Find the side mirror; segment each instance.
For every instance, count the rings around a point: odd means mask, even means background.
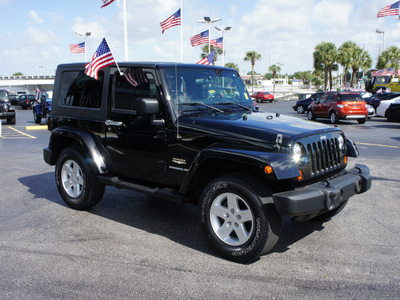
[[[159,103],[157,99],[147,98],[139,98],[135,100],[136,113],[138,116],[142,116],[149,115],[150,117],[150,124],[154,126],[161,127],[165,125],[165,123],[164,119],[160,118],[155,118],[157,117],[155,116],[161,112]]]
[[[136,113],[140,116],[146,115],[150,115],[159,114],[160,112],[160,107],[158,101],[155,99],[141,98],[139,98],[135,100]]]

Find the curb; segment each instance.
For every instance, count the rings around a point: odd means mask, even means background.
[[[43,129],[47,130],[48,128],[47,124],[45,125],[30,126],[26,126],[25,129],[28,130],[43,130]]]

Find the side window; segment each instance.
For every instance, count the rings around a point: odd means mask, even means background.
[[[327,103],[330,103],[335,102],[335,95],[333,94],[329,94],[327,98]]]
[[[83,107],[88,108],[93,108],[97,109],[101,107],[102,90],[102,86],[104,77],[104,73],[101,71],[98,72],[98,80],[88,76],[82,71],[67,71],[62,73],[62,79],[60,89],[60,95],[59,99],[60,105],[65,106]]]
[[[320,103],[325,103],[327,100],[328,95],[324,95],[320,97],[319,100]]]
[[[151,98],[160,99],[156,84],[154,75],[150,70],[146,70],[139,68],[128,68],[122,70],[123,76],[116,69],[113,73],[114,90],[113,95],[113,103],[112,108],[114,111],[118,111],[130,113],[134,113],[136,109],[135,104],[135,100],[139,98]]]

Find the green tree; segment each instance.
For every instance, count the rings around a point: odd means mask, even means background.
[[[214,57],[213,63],[212,64],[214,65],[218,58],[219,57],[217,56],[222,54],[222,49],[214,46],[210,45],[211,52],[215,50],[216,50]],[[208,50],[209,48],[208,43],[201,48],[202,51],[201,56],[202,59],[207,57],[209,54]]]
[[[353,88],[356,77],[357,72],[361,69],[364,71],[369,68],[370,68],[372,64],[372,60],[368,52],[359,47],[355,42],[351,41],[346,41],[338,50],[338,60],[340,64],[344,66],[344,73],[345,75],[350,68],[352,73],[350,84]]]
[[[311,82],[312,76],[311,71],[307,70],[309,71],[296,72],[294,73],[294,77],[303,81],[303,84],[309,87],[309,86]]]
[[[394,68],[395,73],[398,69],[399,71],[400,59],[400,50],[397,46],[392,46],[388,49],[384,51],[383,51],[381,55],[379,56],[377,66],[378,69]]]
[[[17,72],[12,75],[13,76],[23,76],[23,73],[21,72]]]
[[[251,62],[252,74],[252,81],[251,79],[252,85],[252,93],[254,93],[254,68],[256,60],[261,60],[261,54],[255,51],[249,51],[248,53],[247,51],[245,58],[244,56],[244,61],[249,61]]]
[[[332,43],[328,42],[322,42],[316,46],[313,54],[314,62],[314,67],[316,70],[320,70],[324,72],[324,90],[327,90],[327,82],[329,76],[329,89],[332,90],[332,66],[336,63],[337,59],[338,53],[336,46]]]
[[[278,65],[274,65],[276,64],[269,66],[269,71],[272,73],[273,77],[273,94],[275,94],[275,82],[276,74],[280,72],[281,71],[281,67]]]
[[[239,69],[238,65],[232,62],[229,62],[225,64],[225,67],[231,68],[237,70],[239,73]]]

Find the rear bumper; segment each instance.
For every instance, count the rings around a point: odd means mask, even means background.
[[[347,171],[342,175],[313,184],[290,191],[277,193],[273,194],[276,209],[281,216],[315,216],[325,212],[330,211],[338,207],[349,199],[353,195],[362,193],[370,189],[372,180],[367,166],[357,164],[355,167]]]

